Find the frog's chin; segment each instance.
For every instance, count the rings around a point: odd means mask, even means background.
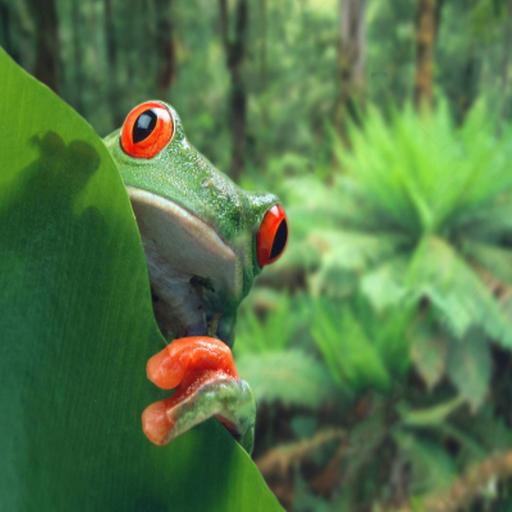
[[[204,335],[217,336],[229,345],[233,343],[236,305],[241,301],[243,292],[243,270],[239,258],[233,248],[220,237],[213,227],[177,203],[169,199],[135,187],[126,186],[141,235],[145,252],[153,298],[155,316],[162,333],[166,338]]]

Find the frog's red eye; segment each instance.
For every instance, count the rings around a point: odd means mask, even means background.
[[[147,102],[138,106],[131,111],[127,117],[123,126],[121,136],[121,145],[124,151],[132,157],[148,159],[153,158],[166,146],[173,136],[174,128],[172,117],[168,109],[162,104],[155,102]]]
[[[267,211],[256,237],[258,264],[262,267],[276,261],[284,253],[288,240],[288,221],[283,208],[279,205],[275,205]]]

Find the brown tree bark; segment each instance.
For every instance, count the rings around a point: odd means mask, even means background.
[[[112,9],[112,0],[104,0],[105,33],[105,37],[107,54],[107,60],[109,68],[108,78],[109,76],[109,100],[112,116],[113,126],[116,128],[122,125],[123,118],[118,105],[119,101],[118,92],[118,83],[117,79],[118,73],[118,60]]]
[[[436,13],[436,0],[417,0],[416,25],[416,41],[417,45],[416,60],[416,71],[414,91],[414,99],[416,107],[419,109],[424,107],[431,108],[433,104],[433,95],[432,93],[435,37],[437,32]]]
[[[336,110],[336,125],[340,133],[345,137],[345,123],[347,116],[357,120],[357,111],[356,106],[362,99],[364,94],[365,80],[364,72],[366,56],[366,45],[365,22],[366,0],[340,0],[339,9],[340,25],[338,51],[338,59],[340,83],[340,90]]]
[[[176,61],[174,40],[173,35],[174,31],[171,14],[172,0],[157,0],[156,3],[156,35],[155,40],[158,57],[158,74],[157,78],[158,90],[161,97],[164,97],[168,89],[174,82],[176,78]]]
[[[58,92],[59,87],[60,65],[59,39],[58,32],[58,21],[55,0],[31,0],[32,11],[36,20],[35,41],[36,48],[34,76],[39,80],[44,83],[54,91]]]
[[[11,12],[9,6],[6,5],[0,2],[0,23],[1,27],[0,38],[0,43],[8,54],[16,60],[13,54],[14,49],[11,43]]]
[[[83,57],[81,33],[80,26],[81,26],[80,19],[80,7],[79,0],[72,0],[72,15],[73,37],[74,56],[75,80],[74,89],[75,87],[75,96],[74,107],[80,114],[84,115],[83,100],[83,82],[84,78],[83,67]]]
[[[232,149],[231,176],[236,182],[245,165],[247,94],[243,73],[243,67],[246,49],[246,32],[248,17],[248,0],[237,0],[235,18],[235,31],[233,39],[229,35],[229,16],[227,4],[227,0],[219,0],[220,9],[221,35],[225,50],[227,65],[231,78],[230,110]]]

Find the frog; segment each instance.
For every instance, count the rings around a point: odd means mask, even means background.
[[[121,127],[106,137],[104,142],[119,170],[129,197],[144,249],[156,323],[166,343],[164,348],[147,361],[146,372],[150,381],[161,389],[176,390],[169,398],[148,405],[142,414],[142,430],[150,441],[163,446],[204,421],[216,417],[250,455],[253,449],[256,412],[254,394],[249,384],[238,376],[232,353],[238,308],[264,267],[278,260],[286,249],[289,233],[288,219],[278,197],[272,193],[243,190],[191,145],[187,138],[179,115],[169,103],[155,100],[142,103],[130,111]]]

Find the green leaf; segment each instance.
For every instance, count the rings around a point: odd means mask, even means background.
[[[409,270],[408,279],[410,289],[418,299],[424,297],[430,300],[439,318],[454,337],[460,339],[464,337],[471,329],[476,328],[482,329],[486,335],[494,339],[505,347],[512,347],[512,323],[510,318],[479,276],[461,256],[454,247],[440,237],[426,237],[416,251]]]
[[[425,382],[430,390],[441,380],[445,372],[448,342],[447,335],[439,329],[437,329],[432,325],[428,325],[424,322],[416,326],[412,334],[411,348],[411,357],[418,372]]]
[[[504,248],[492,245],[468,241],[463,246],[463,250],[465,254],[479,263],[491,274],[504,283],[512,285],[512,251]]]
[[[492,360],[489,345],[485,336],[480,330],[473,330],[461,340],[456,339],[452,339],[449,346],[447,365],[447,372],[450,378],[457,388],[459,392],[469,403],[474,412],[476,411],[482,403],[487,393],[490,381],[492,370]]]
[[[267,352],[258,354],[244,353],[235,359],[239,372],[252,387],[257,403],[280,401],[285,405],[290,405],[308,407],[316,409],[322,405],[333,396],[334,386],[324,365],[313,357],[300,350],[294,349],[281,352]]]
[[[300,313],[292,314],[293,310],[290,299],[286,292],[279,294],[279,300],[267,312],[264,318],[259,318],[256,314],[252,302],[246,302],[240,310],[237,322],[237,342],[235,346],[235,353],[239,354],[245,352],[255,353],[272,352],[282,352],[290,342],[301,323],[301,318],[298,318]]]
[[[404,408],[398,411],[402,414],[403,423],[408,426],[418,427],[433,426],[441,425],[448,416],[454,411],[464,402],[464,397],[458,396],[448,401],[431,407],[422,409],[408,410]]]
[[[361,280],[361,291],[370,301],[377,311],[382,311],[391,306],[396,306],[402,304],[406,296],[407,291],[404,285],[404,277],[406,273],[408,261],[406,257],[401,255],[390,259],[384,263],[364,275]]]
[[[466,422],[459,422],[458,430],[463,430],[468,435],[472,437],[480,450],[480,454],[488,452],[507,451],[512,445],[512,433],[506,417],[496,417],[496,405],[494,401],[488,399],[479,410],[477,415],[469,426]],[[510,387],[507,382],[507,389],[505,390],[504,399],[507,400],[509,395],[507,393]]]
[[[434,490],[439,490],[447,488],[456,474],[456,469],[448,454],[445,453],[441,447],[430,441],[421,439],[411,433],[398,429],[394,434],[395,439],[401,450],[401,458],[410,463],[412,475],[410,493],[422,493]]]
[[[377,394],[372,397],[374,409],[370,415],[356,423],[349,433],[349,442],[345,452],[344,473],[344,480],[349,484],[342,487],[346,488],[353,488],[359,485],[365,485],[375,466],[375,462],[382,453],[379,451],[389,434],[389,428],[386,422],[384,402]]]
[[[121,178],[101,140],[83,120],[49,90],[21,71],[0,49],[0,327],[1,418],[0,443],[3,460],[0,470],[0,492],[3,510],[89,511],[94,510],[276,510],[281,509],[248,456],[217,421],[212,419],[163,448],[151,444],[141,430],[141,415],[145,407],[169,394],[160,392],[146,377],[146,360],[164,346],[153,317],[147,272],[141,242]]]
[[[359,231],[347,231],[343,232],[332,230],[332,231],[316,229],[311,238],[322,241],[318,244],[324,247],[324,265],[357,271],[361,271],[367,269],[372,263],[380,261],[396,253],[400,247],[408,242],[408,238],[391,233],[382,232],[377,235],[372,235]]]
[[[359,319],[349,306],[347,305],[338,310],[326,301],[318,301],[315,318],[311,330],[312,335],[324,358],[333,378],[341,388],[357,392],[372,387],[382,391],[389,390],[391,386],[391,376],[386,367],[384,358],[375,342],[368,335]]]
[[[480,205],[476,208],[464,210],[457,215],[452,221],[452,227],[466,237],[469,232],[475,239],[482,240],[495,240],[500,238],[505,233],[512,231],[512,204],[506,199],[496,203]]]

